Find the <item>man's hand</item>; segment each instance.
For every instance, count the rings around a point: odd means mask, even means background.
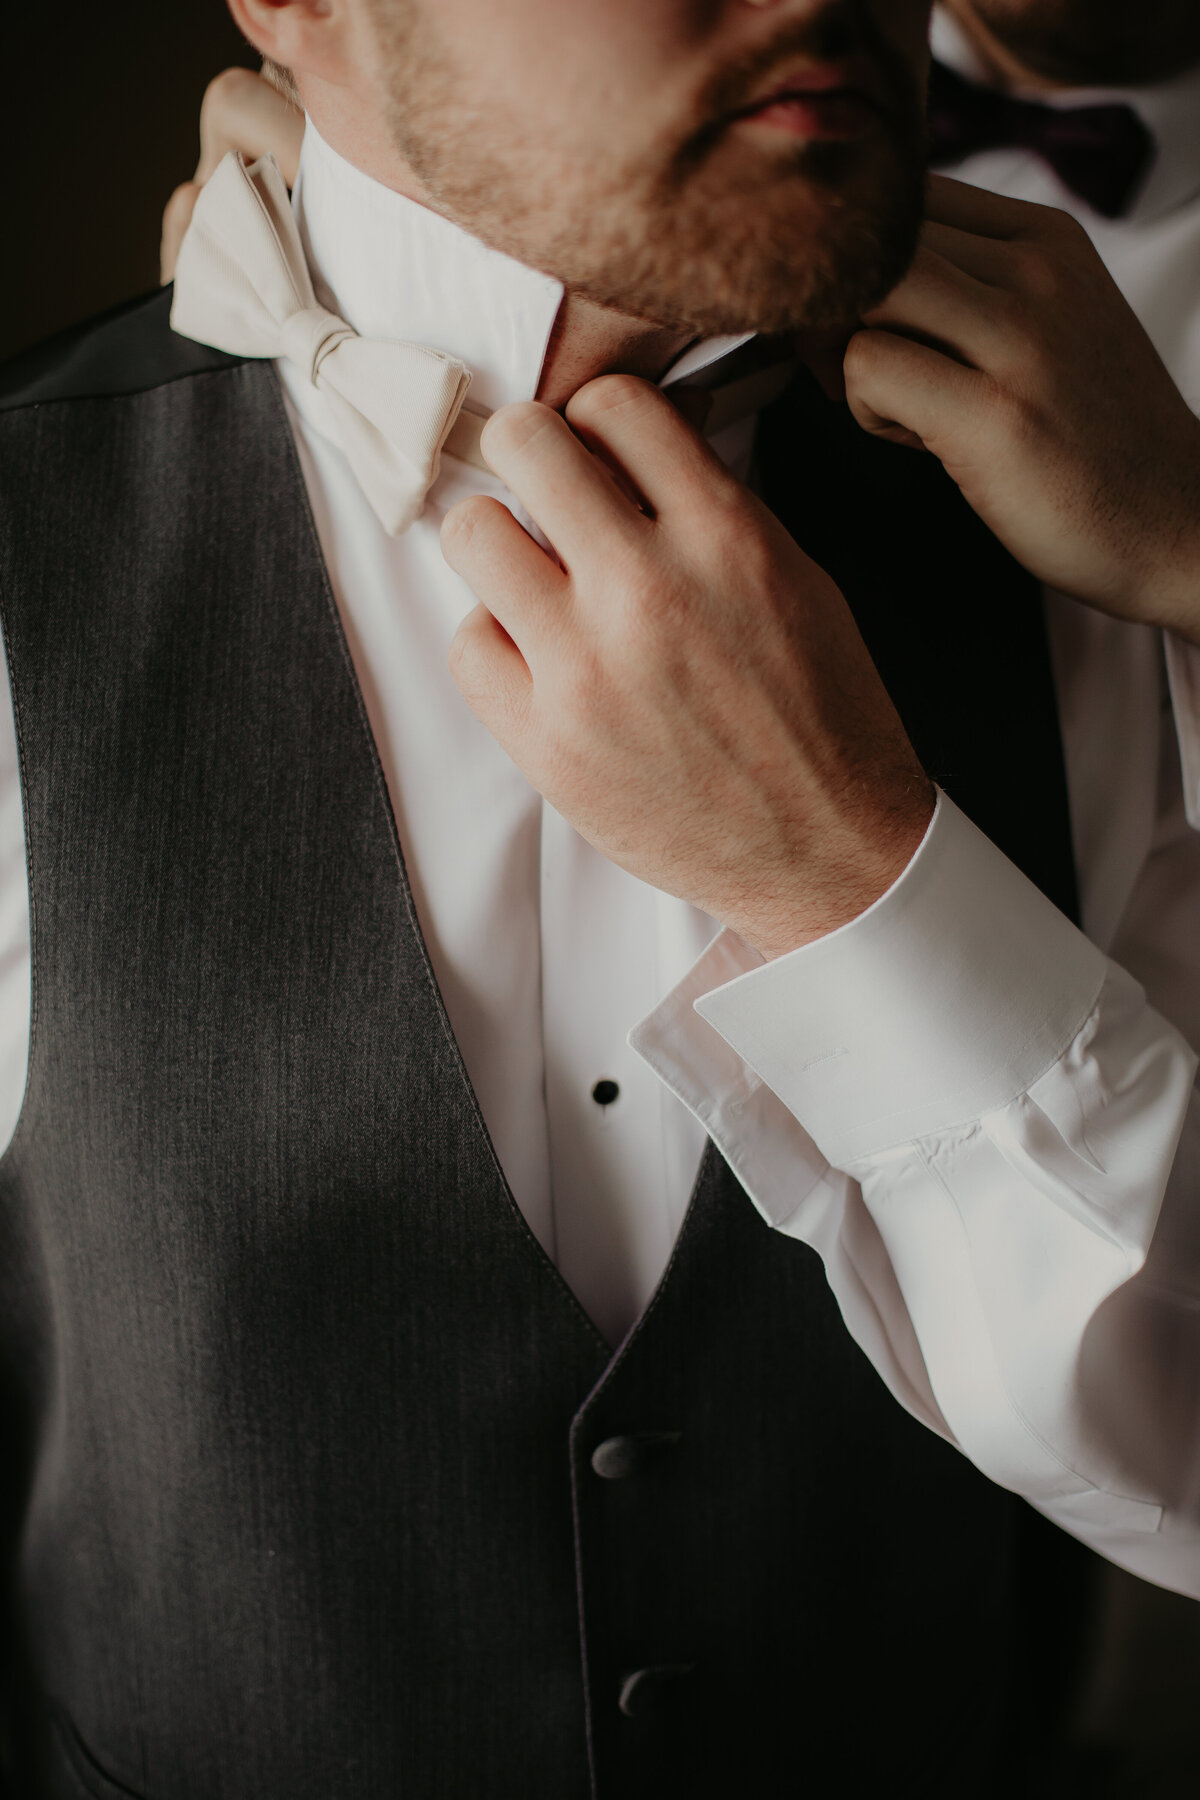
[[[722,465],[661,392],[634,377],[610,374],[583,386],[561,416],[537,401],[503,408],[482,435],[484,455],[555,547],[556,563],[496,500],[479,496],[451,508],[442,527],[443,553],[483,603],[464,620],[451,647],[451,671],[473,710],[552,805],[615,863],[733,927],[767,958],[824,934],[863,912],[903,870],[928,826],[934,796],[838,589]]]
[[[173,277],[179,249],[191,219],[199,192],[229,150],[239,150],[249,163],[268,153],[275,155],[288,188],[295,183],[304,125],[304,115],[265,79],[244,68],[233,67],[217,75],[206,87],[200,114],[200,159],[192,180],[175,188],[164,210],[160,248],[161,281],[165,286]]]
[[[1200,639],[1200,428],[1080,225],[1061,212],[991,195],[945,177],[933,176],[922,244],[909,275],[849,343],[845,364],[847,398],[860,425],[891,440],[922,445],[941,460],[968,500],[1021,563],[1045,582],[1117,616],[1169,626]]]

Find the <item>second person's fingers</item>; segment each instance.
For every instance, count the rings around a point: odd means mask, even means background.
[[[200,188],[195,182],[185,182],[176,188],[169,198],[163,213],[160,244],[160,279],[163,286],[173,279],[180,246],[190,223]]]
[[[864,325],[908,332],[971,365],[987,368],[1006,353],[1010,328],[996,302],[996,292],[922,243],[907,275],[886,299],[863,315]]]
[[[229,151],[238,150],[249,163],[266,154],[274,154],[289,188],[295,183],[304,128],[304,116],[268,81],[246,69],[234,68],[223,71],[208,84],[202,103],[200,121],[201,156],[194,179],[202,185]]]

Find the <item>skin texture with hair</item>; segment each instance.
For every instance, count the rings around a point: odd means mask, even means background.
[[[662,68],[654,67],[655,36],[640,19],[640,60],[620,57],[625,5],[612,8],[612,65],[597,67],[594,36],[590,57],[572,59],[571,17],[558,12],[557,44],[550,46],[536,5],[492,24],[476,5],[454,0],[436,6],[371,0],[388,123],[393,139],[437,208],[497,248],[564,281],[568,290],[598,305],[690,334],[846,326],[894,285],[911,258],[920,222],[923,172],[922,43],[928,7],[917,0],[844,0],[798,18],[793,12],[770,33],[715,65],[663,30]],[[866,67],[880,103],[876,130],[851,142],[766,139],[734,116],[805,60],[846,60]]]

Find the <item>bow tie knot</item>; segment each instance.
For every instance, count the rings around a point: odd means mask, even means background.
[[[293,313],[283,321],[280,343],[282,355],[306,373],[310,381],[316,386],[322,363],[330,353],[355,335],[349,326],[336,315],[319,306],[304,308]]]
[[[1155,141],[1137,113],[1128,104],[1110,103],[1055,107],[979,85],[936,62],[931,69],[928,116],[933,163],[955,162],[980,151],[1014,145],[1032,151],[1050,166],[1064,186],[1105,218],[1118,218],[1128,210],[1154,158]]]
[[[182,335],[240,356],[287,359],[317,388],[340,445],[369,502],[391,536],[401,535],[418,517],[439,470],[441,452],[458,418],[471,376],[463,363],[426,345],[360,337],[345,320],[318,304],[285,185],[274,157],[266,156],[249,168],[237,152],[228,153],[201,192],[177,259],[171,325]]]

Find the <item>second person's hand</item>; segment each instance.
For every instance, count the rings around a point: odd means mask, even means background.
[[[163,285],[172,280],[180,245],[189,225],[199,191],[230,149],[240,151],[249,163],[266,153],[275,155],[288,188],[294,185],[304,127],[304,114],[264,77],[236,66],[220,73],[206,87],[200,114],[200,158],[193,178],[175,188],[164,210],[160,248],[160,272]]]
[[[1116,616],[1170,627],[1200,641],[1200,427],[1080,225],[1064,213],[992,195],[946,177],[933,176],[920,250],[908,275],[851,340],[844,359],[847,397],[858,422],[877,436],[923,446],[942,462],[972,505],[1021,563],[1041,580]]]

